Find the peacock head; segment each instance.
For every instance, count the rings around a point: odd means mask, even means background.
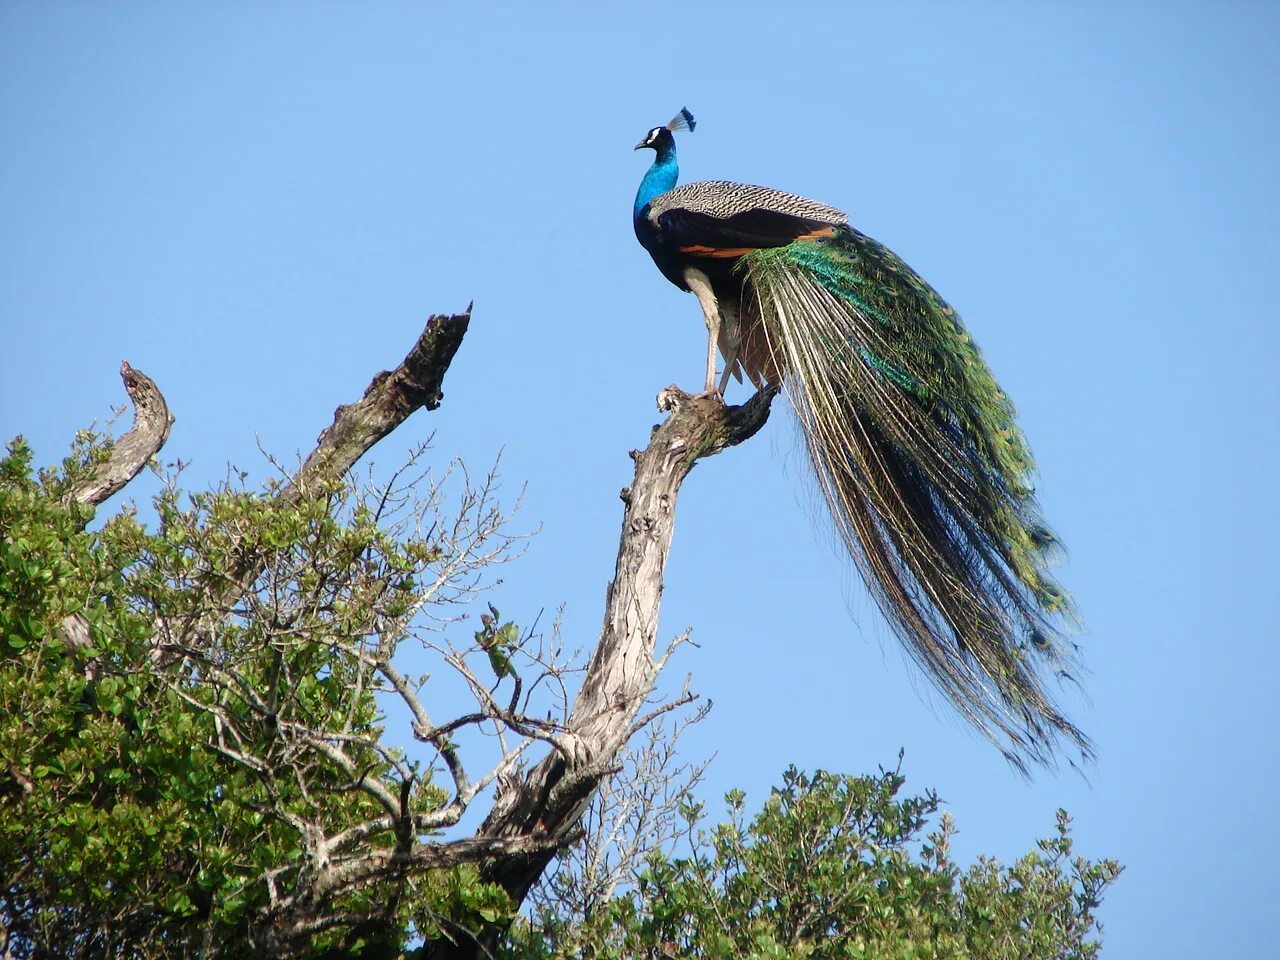
[[[682,107],[680,111],[668,124],[651,129],[645,137],[635,146],[636,150],[644,148],[654,149],[660,158],[669,152],[674,146],[673,132],[680,130],[694,131],[696,123],[693,116],[687,109]]]

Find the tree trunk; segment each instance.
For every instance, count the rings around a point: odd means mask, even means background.
[[[592,793],[612,771],[617,754],[645,719],[636,720],[654,685],[661,664],[654,657],[664,573],[674,528],[676,502],[681,484],[697,461],[752,437],[766,423],[776,388],[763,389],[742,406],[726,407],[718,396],[690,395],[670,386],[658,396],[659,409],[671,411],[667,421],[654,428],[648,447],[631,453],[636,465],[634,482],[620,494],[625,506],[615,575],[607,592],[603,628],[568,723],[569,732],[561,739],[565,749],[551,753],[498,800],[476,835],[477,839],[519,839],[569,842]],[[556,854],[556,844],[489,858],[480,865],[483,879],[500,885],[519,904]],[[429,956],[457,960],[486,957],[504,930],[496,925],[471,937],[431,945]]]

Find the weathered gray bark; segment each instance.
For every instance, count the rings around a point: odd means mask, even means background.
[[[593,791],[612,770],[618,753],[635,730],[637,717],[656,680],[658,664],[654,656],[665,566],[674,530],[676,500],[682,483],[697,461],[750,438],[765,424],[776,389],[767,387],[742,406],[726,407],[718,396],[690,395],[670,386],[659,395],[659,408],[671,412],[667,420],[655,428],[646,449],[632,452],[636,471],[632,485],[621,493],[625,508],[614,579],[608,588],[602,632],[568,722],[569,733],[562,739],[569,751],[550,754],[502,797],[478,831],[475,838],[569,840]],[[481,860],[482,877],[501,886],[520,903],[554,856],[556,845],[548,844],[522,852],[508,851]],[[448,959],[485,957],[502,932],[498,927],[478,932],[476,939],[434,944],[431,955]]]
[[[522,779],[505,780],[492,812],[472,837],[442,842],[424,842],[406,834],[406,843],[377,863],[365,857],[358,862],[362,876],[338,876],[358,864],[332,865],[309,873],[306,890],[296,889],[287,911],[272,915],[255,934],[255,941],[284,951],[298,944],[326,914],[324,899],[373,878],[368,869],[444,868],[464,863],[476,864],[485,880],[499,884],[517,902],[522,901],[561,846],[574,838],[580,817],[593,791],[613,769],[619,752],[643,722],[638,716],[656,681],[659,664],[654,658],[664,571],[673,533],[676,501],[682,482],[697,461],[748,439],[765,424],[776,389],[764,389],[742,406],[726,407],[718,396],[691,396],[671,386],[659,395],[659,407],[671,416],[654,430],[647,448],[631,453],[636,465],[633,484],[621,493],[625,507],[615,575],[607,594],[603,629],[558,747]],[[414,401],[432,408],[431,397],[438,397],[439,377],[428,383],[403,367],[375,378],[362,402],[340,409],[294,481],[280,495],[296,501],[316,478],[335,477],[412,412]],[[496,924],[471,936],[455,931],[456,940],[430,945],[433,957],[486,957],[504,929]],[[461,322],[448,357],[466,329],[465,316],[449,319]],[[248,561],[242,574],[249,579],[255,566]],[[405,363],[421,353],[422,340]]]
[[[337,408],[332,424],[321,433],[314,448],[292,480],[277,496],[278,501],[297,505],[312,495],[318,481],[322,490],[326,481],[342,477],[370,449],[419,409],[436,410],[443,399],[443,379],[468,329],[472,304],[463,313],[452,315],[435,315],[429,318],[422,333],[402,362],[394,370],[376,373],[360,400]],[[263,569],[263,559],[247,553],[242,556],[230,586],[223,591],[222,598],[228,604],[245,591]]]
[[[121,361],[120,372],[126,391],[134,407],[134,426],[114,443],[107,461],[96,468],[93,475],[70,491],[68,500],[96,507],[128,484],[161,448],[168,438],[174,419],[160,390],[152,379],[134,368],[126,361]]]
[[[443,399],[443,379],[468,329],[472,307],[468,305],[464,312],[454,315],[436,315],[429,318],[422,333],[402,363],[393,370],[375,375],[361,399],[352,404],[339,407],[335,412],[333,423],[320,434],[316,446],[292,481],[278,496],[288,503],[302,502],[315,480],[341,477],[375,444],[386,436],[418,409],[436,410]]]

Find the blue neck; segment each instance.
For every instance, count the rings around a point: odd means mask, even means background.
[[[641,210],[657,196],[671,189],[676,185],[678,177],[678,167],[675,147],[673,145],[659,152],[653,163],[646,173],[636,194],[634,216],[639,217]]]

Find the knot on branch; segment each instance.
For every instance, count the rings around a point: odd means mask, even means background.
[[[400,367],[391,376],[400,376],[402,389],[406,400],[415,408],[421,406],[428,410],[437,410],[443,398],[442,383],[444,374],[468,327],[473,304],[468,304],[467,309],[460,314],[449,316],[437,315],[429,318],[423,333]]]
[[[770,384],[757,391],[745,404],[728,406],[717,391],[690,394],[671,384],[657,395],[657,409],[672,413],[667,421],[655,427],[654,437],[646,454],[654,450],[660,437],[665,441],[665,453],[689,452],[688,467],[701,458],[713,455],[747,440],[760,430],[768,420],[772,401],[780,390],[780,385]]]

